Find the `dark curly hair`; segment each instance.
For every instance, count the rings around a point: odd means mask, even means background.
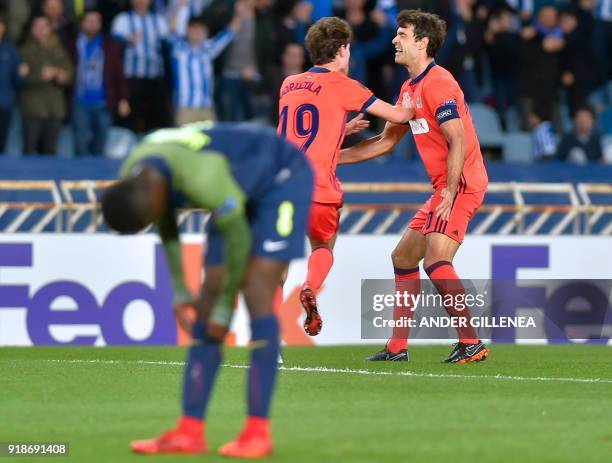
[[[413,25],[415,40],[419,41],[424,38],[428,38],[427,55],[433,58],[437,55],[443,44],[446,36],[446,22],[437,15],[419,10],[402,10],[397,17],[397,22],[399,26],[404,28]]]

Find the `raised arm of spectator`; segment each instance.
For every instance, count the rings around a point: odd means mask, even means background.
[[[353,46],[359,46],[364,57],[368,59],[383,52],[388,48],[390,43],[393,38],[395,31],[388,21],[386,14],[382,10],[376,9],[370,13],[371,19],[377,24],[378,28],[376,36],[369,40],[361,42],[356,42]]]
[[[188,0],[176,0],[171,7],[171,13],[169,17],[169,22],[168,22],[170,34],[169,37],[173,39],[173,35],[176,36],[178,27],[178,20],[182,9],[188,6]]]
[[[302,45],[305,46],[305,39],[308,27],[312,22],[313,5],[309,2],[301,1],[296,4],[292,13],[293,25],[293,41]]]
[[[217,58],[234,39],[242,24],[242,19],[251,13],[250,6],[243,0],[238,0],[235,5],[234,11],[234,15],[227,28],[214,36],[210,41],[210,45],[209,52],[212,59]]]
[[[227,28],[216,35],[210,40],[210,47],[209,51],[210,55],[213,60],[218,57],[235,38],[235,32],[231,29]]]

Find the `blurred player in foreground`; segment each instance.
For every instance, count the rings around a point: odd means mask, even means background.
[[[271,128],[237,128],[231,125],[203,123],[153,132],[130,154],[121,169],[122,180],[107,190],[103,196],[102,209],[107,223],[120,233],[135,233],[152,223],[156,225],[163,243],[173,282],[175,311],[182,326],[190,326],[185,312],[187,307],[195,305],[198,316],[192,328],[193,343],[189,350],[183,389],[183,413],[176,428],[155,439],[132,442],[132,451],[139,453],[203,453],[207,451],[203,420],[216,375],[222,360],[222,342],[230,324],[237,291],[242,290],[251,319],[251,359],[248,377],[248,417],[243,431],[235,441],[222,447],[219,452],[222,456],[245,457],[261,457],[273,452],[268,415],[276,377],[279,342],[279,326],[273,311],[273,302],[278,282],[292,259],[303,256],[306,224],[313,191],[313,174],[305,156],[291,144],[278,138]],[[199,300],[194,303],[184,284],[176,209],[185,205],[213,212],[209,227],[204,281]]]
[[[425,167],[431,179],[435,192],[412,219],[407,230],[392,254],[397,292],[415,294],[420,292],[419,262],[424,259],[424,269],[441,295],[462,295],[465,291],[454,269],[452,261],[463,239],[470,221],[482,203],[488,183],[488,179],[473,122],[460,87],[449,72],[435,63],[434,58],[445,40],[446,24],[438,16],[418,10],[404,10],[397,16],[398,30],[394,41],[396,63],[406,66],[411,78],[403,84],[399,100],[415,108],[415,118],[407,125],[387,124],[382,133],[341,152],[340,163],[354,163],[374,158],[390,151],[406,133],[410,126]],[[486,359],[490,351],[479,339],[470,324],[468,309],[461,311],[447,305],[448,315],[465,319],[467,326],[457,328],[459,340],[445,362],[454,363],[467,363]],[[393,335],[383,350],[369,357],[371,361],[408,361],[407,342],[410,328],[394,328]],[[395,306],[393,315],[396,320],[412,316],[414,308]]]
[[[348,77],[352,32],[349,24],[337,17],[320,18],[307,32],[306,43],[314,67],[303,73],[287,77],[280,88],[278,133],[303,150],[311,162],[315,171],[315,183],[314,202],[310,213],[308,230],[312,251],[308,263],[308,273],[300,294],[301,303],[306,312],[304,327],[307,334],[314,336],[321,332],[322,322],[317,305],[316,296],[333,264],[333,250],[339,227],[339,211],[343,203],[343,190],[336,176],[336,167],[340,149],[346,133],[353,128],[345,126],[349,112],[365,112],[395,123],[406,123],[413,115],[412,109],[399,105],[393,106],[376,98],[373,93],[358,82]],[[356,123],[356,130],[363,129],[360,116],[349,123]]]

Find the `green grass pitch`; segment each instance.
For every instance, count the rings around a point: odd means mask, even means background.
[[[291,462],[456,462],[576,462],[587,463],[612,461],[612,349],[604,346],[533,346],[493,345],[491,358],[482,363],[466,365],[444,365],[439,362],[449,351],[449,346],[412,346],[410,364],[364,364],[363,357],[373,351],[372,346],[285,348],[286,369],[281,371],[272,412],[276,454],[266,461]],[[208,415],[208,439],[213,453],[206,456],[181,457],[173,456],[149,457],[130,455],[128,441],[153,436],[174,424],[180,409],[180,392],[185,351],[179,348],[0,348],[0,441],[69,441],[71,457],[51,460],[89,463],[221,461],[213,451],[236,435],[244,419],[246,369],[226,366],[221,370]],[[247,364],[247,349],[235,348],[225,350],[225,364],[235,366]],[[45,458],[20,458],[0,461],[41,461]]]

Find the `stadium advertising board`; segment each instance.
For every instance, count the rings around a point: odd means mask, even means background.
[[[186,343],[187,337],[178,331],[170,308],[171,292],[166,264],[157,238],[150,235],[123,237],[107,235],[19,235],[2,235],[0,242],[0,345],[169,345]],[[306,260],[293,263],[285,289],[285,301],[280,313],[284,342],[291,345],[381,343],[376,339],[362,339],[361,322],[361,279],[387,279],[391,277],[390,253],[398,240],[398,236],[342,236],[336,249],[335,264],[318,300],[326,323],[322,332],[316,339],[306,336],[301,327],[302,310],[299,305],[299,288],[306,271]],[[454,263],[462,278],[481,279],[530,280],[530,289],[517,285],[517,291],[530,292],[539,279],[574,280],[611,279],[612,248],[607,237],[526,237],[470,236]],[[188,287],[195,292],[202,275],[202,248],[199,235],[186,236],[183,254]],[[249,338],[247,317],[243,302],[239,301],[228,343],[245,344]],[[610,294],[593,283],[586,289],[609,303]],[[540,290],[541,305],[547,304],[554,295]],[[503,339],[514,340],[513,331],[503,331]],[[557,290],[571,291],[570,282]],[[508,308],[518,315],[522,307]]]

